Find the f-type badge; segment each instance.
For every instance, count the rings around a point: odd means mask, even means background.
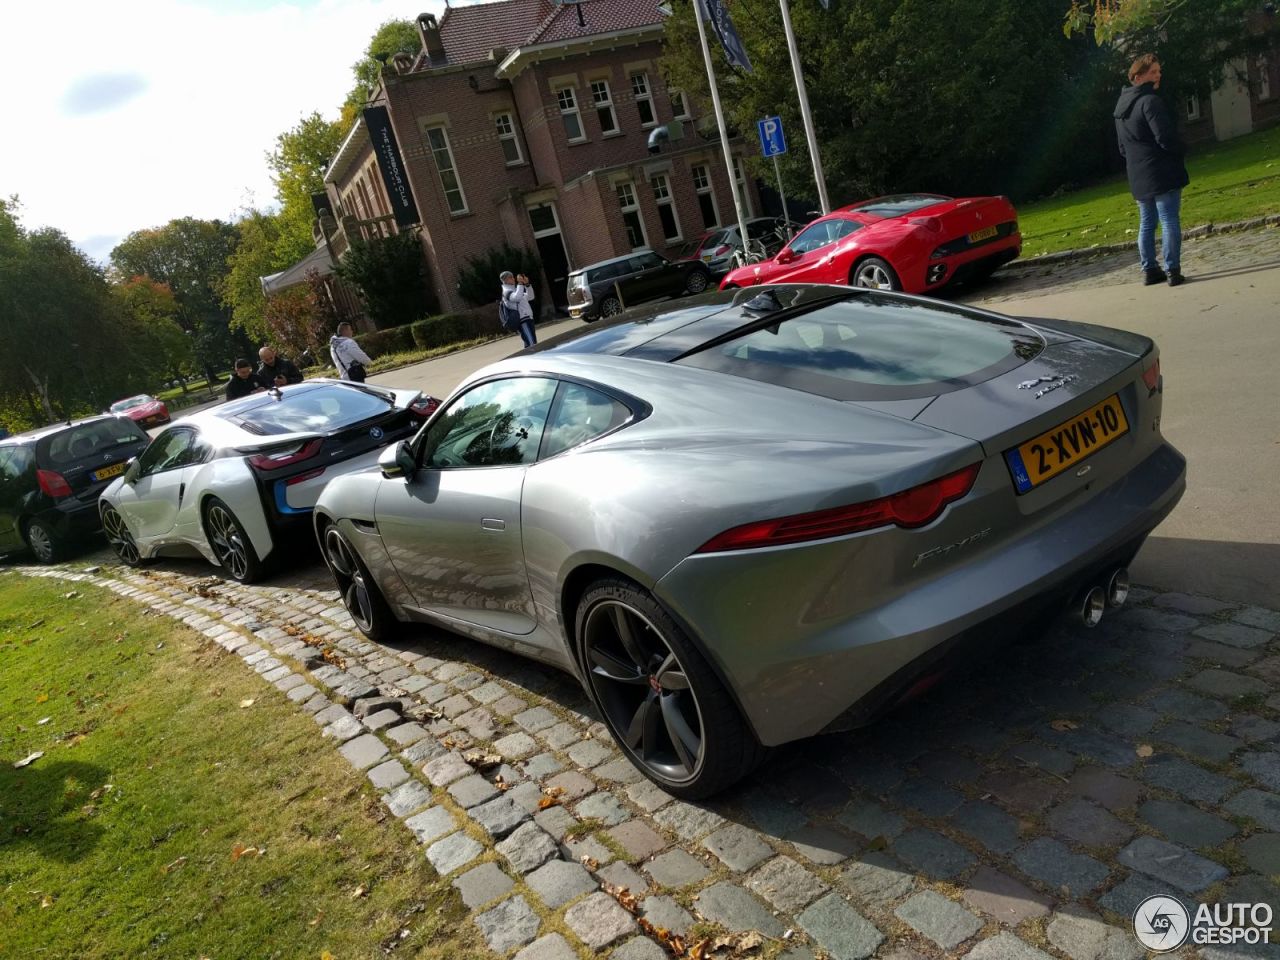
[[[1043,376],[1035,379],[1022,381],[1018,385],[1019,390],[1032,390],[1041,384],[1048,384],[1035,394],[1036,399],[1065,386],[1078,379],[1077,375],[1066,375],[1064,376]]]

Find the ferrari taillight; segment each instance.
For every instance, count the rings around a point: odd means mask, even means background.
[[[924,526],[936,519],[948,504],[968,494],[979,472],[980,464],[976,463],[943,477],[882,498],[861,503],[745,524],[725,531],[703,544],[696,552],[707,553],[783,545],[842,536],[879,527],[894,525],[905,528]]]

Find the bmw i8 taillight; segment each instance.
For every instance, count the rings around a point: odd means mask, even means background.
[[[937,479],[882,498],[861,503],[745,524],[722,532],[697,549],[699,554],[783,545],[842,536],[879,527],[894,525],[906,528],[922,527],[936,519],[948,504],[967,495],[979,472],[980,464],[975,464]]]
[[[280,448],[248,456],[248,462],[255,468],[266,471],[273,471],[293,465],[315,456],[320,450],[323,444],[322,440],[317,438],[291,447]]]
[[[37,469],[36,476],[39,487],[46,495],[55,498],[59,498],[72,495],[73,491],[63,475],[55,471],[43,469]]]

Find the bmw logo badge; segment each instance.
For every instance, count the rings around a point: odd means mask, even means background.
[[[376,426],[369,429],[369,436],[377,441],[382,438],[384,434],[382,428]]]

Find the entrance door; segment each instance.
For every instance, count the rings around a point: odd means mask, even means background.
[[[568,312],[567,282],[569,265],[554,203],[545,203],[528,208],[530,222],[545,276],[550,288],[547,294],[558,311]]]

